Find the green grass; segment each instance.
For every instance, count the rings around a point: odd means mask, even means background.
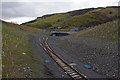
[[[29,38],[27,34],[23,31],[22,30],[13,28],[9,26],[8,25],[7,23],[3,23],[2,28],[2,67],[3,65],[2,70],[2,77],[5,78],[25,78],[26,75],[32,76],[38,73],[39,73],[39,74],[43,72],[43,68],[39,65],[36,63],[35,63],[36,61],[31,54],[32,52],[33,45],[29,42]],[[27,67],[30,67],[33,72],[34,73],[26,72],[22,69]],[[21,71],[18,70],[20,69]]]
[[[69,16],[69,14],[56,14],[54,15],[49,17],[43,18],[38,18],[36,22],[30,23],[26,25],[30,26],[37,27],[44,29],[44,25],[44,24],[48,23],[52,25],[53,27],[54,24],[58,24],[59,23]],[[47,26],[50,27],[52,26]],[[41,26],[42,24],[43,26]],[[45,28],[46,28],[46,27],[45,26]]]
[[[83,37],[87,37],[95,39],[100,39],[106,41],[112,41],[110,42],[118,41],[118,20],[113,20],[115,21],[105,23],[97,26],[92,27],[87,29],[74,34],[72,35],[74,36]]]
[[[20,28],[20,29],[30,33],[37,33],[42,31],[43,30],[38,28],[32,27],[31,27],[23,25],[13,24],[14,23],[2,22],[5,23],[11,26],[18,28]]]
[[[63,22],[63,23],[59,25],[57,26],[68,27],[78,27],[87,25],[91,22],[96,21],[96,18],[91,14],[86,13],[82,15],[75,16],[72,18]]]
[[[114,19],[115,18],[117,18],[117,12],[118,10],[114,8],[108,8],[104,9],[96,9],[92,11],[90,11],[84,14],[75,16],[69,19],[64,21],[62,24],[56,26],[60,26],[65,27],[65,26],[70,27],[85,27],[92,26],[106,22],[107,22]],[[109,13],[112,12],[112,14]]]
[[[93,10],[89,10],[89,8],[87,12],[84,12],[84,10],[78,11],[70,11],[72,12],[61,14],[63,13],[55,14],[53,15],[48,17],[42,18],[37,18],[35,22],[29,23],[24,25],[40,28],[43,29],[49,29],[55,27],[66,27],[66,29],[70,29],[72,27],[84,27],[93,26],[107,22],[112,21],[110,20],[115,20],[117,18],[118,8],[110,7],[106,8],[97,8]],[[74,14],[74,16],[71,16],[71,14]],[[60,28],[59,30],[61,30]],[[113,14],[110,14],[111,13]],[[79,14],[81,15],[78,15]]]

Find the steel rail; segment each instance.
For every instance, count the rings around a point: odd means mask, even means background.
[[[59,65],[64,70],[65,73],[67,73],[68,76],[70,76],[73,80],[76,80],[76,78],[74,77],[75,75],[73,76],[70,75],[70,73],[66,70],[64,68],[67,67],[67,68],[70,68],[74,73],[71,74],[76,74],[77,77],[79,75],[80,78],[79,79],[87,80],[85,76],[83,76],[84,75],[78,72],[78,71],[65,62],[63,59],[56,54],[55,51],[51,48],[50,44],[48,43],[48,38],[45,39],[43,38],[43,45],[42,42],[39,37],[39,40],[41,46],[47,54],[57,63],[57,65]],[[62,63],[64,63],[66,66],[62,67],[53,57],[50,53],[51,53],[56,56],[58,59],[61,60]],[[77,74],[76,73],[77,73]]]
[[[48,38],[47,37],[46,42],[48,46],[48,49],[52,51],[51,52],[55,55],[64,63],[68,66],[78,74],[85,80],[87,80],[86,77],[85,77],[81,74],[75,69],[68,64],[61,58],[56,54],[54,50],[53,50],[48,42]]]

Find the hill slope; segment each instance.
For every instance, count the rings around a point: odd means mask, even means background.
[[[30,43],[29,38],[30,40],[28,33],[25,32],[24,29],[24,28],[22,28],[24,30],[21,30],[21,29],[18,28],[22,26],[20,26],[15,24],[4,22],[3,21],[2,25],[0,25],[1,28],[2,26],[2,44],[3,42],[2,51],[2,78],[26,78],[35,77],[36,73],[39,75],[43,75],[40,73],[44,73],[43,71],[43,67],[37,64],[35,59],[33,57],[31,53],[32,53],[33,45]],[[30,30],[26,28],[25,28],[28,32],[30,32]]]
[[[37,33],[42,31],[42,29],[34,28],[36,27],[31,27],[23,25],[13,24],[15,23],[10,23],[2,21],[1,20],[2,23],[7,25],[8,26],[22,30],[26,32],[33,33]]]
[[[107,22],[107,23],[96,26],[89,28],[87,28],[87,29],[74,34],[72,35],[74,36],[83,37],[87,37],[95,39],[100,39],[106,41],[118,41],[118,20],[113,20],[115,21]]]
[[[23,25],[32,26],[32,27],[36,27],[44,29],[48,27],[54,26],[58,24],[59,24],[65,20],[70,18],[76,15],[78,15],[86,13],[86,12],[94,10],[94,8],[89,8],[91,9],[86,9],[73,11],[65,13],[61,13],[53,14],[45,15],[41,17],[39,17],[36,19],[32,21],[21,24]]]
[[[24,25],[35,27],[45,29],[51,27],[49,28],[56,27],[60,26],[65,28],[76,27],[87,27],[92,26],[103,23],[113,20],[117,18],[118,7],[107,7],[105,8],[92,8],[80,10],[73,11],[65,13],[61,13],[57,14],[46,15],[42,17],[38,17],[36,20],[28,22],[23,24]]]
[[[117,9],[113,8],[107,8],[103,9],[98,9],[91,11],[88,12],[82,15],[78,15],[73,17],[68,20],[65,21],[61,24],[57,26],[65,26],[63,27],[67,26],[70,27],[68,26],[73,27],[83,27],[81,26],[86,27],[93,26],[99,24],[107,22],[115,19],[116,17],[117,19]]]

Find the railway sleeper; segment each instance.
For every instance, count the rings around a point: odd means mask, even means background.
[[[59,64],[64,65],[66,65],[62,62],[59,62]]]
[[[71,77],[73,77],[75,78],[81,75],[75,75]]]
[[[62,67],[65,69],[70,68],[66,66],[67,67]]]
[[[76,72],[73,71],[67,71],[69,74],[74,73]]]
[[[81,79],[83,77],[78,76],[80,77],[73,77],[76,79]]]
[[[61,65],[59,66],[65,67],[67,65]]]
[[[51,56],[56,57],[54,54],[51,54]]]
[[[75,71],[71,70],[68,66],[68,68],[63,68],[68,72],[72,72],[70,71],[74,72]]]
[[[72,75],[77,75],[77,73],[70,73],[70,75],[71,75],[74,76]]]
[[[69,72],[72,70],[69,70],[71,69],[67,70]]]
[[[57,62],[63,62],[61,60],[57,60]]]

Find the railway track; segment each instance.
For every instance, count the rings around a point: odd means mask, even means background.
[[[40,38],[39,37],[39,40],[40,44],[39,42],[40,45],[47,54],[54,60],[59,67],[61,67],[64,72],[70,77],[74,80],[80,80],[78,79],[83,80],[87,80],[86,76],[84,76],[84,75],[80,73],[75,69],[68,64],[60,57],[56,54],[54,50],[53,50],[48,42],[48,38],[45,39],[44,37],[41,42]]]

